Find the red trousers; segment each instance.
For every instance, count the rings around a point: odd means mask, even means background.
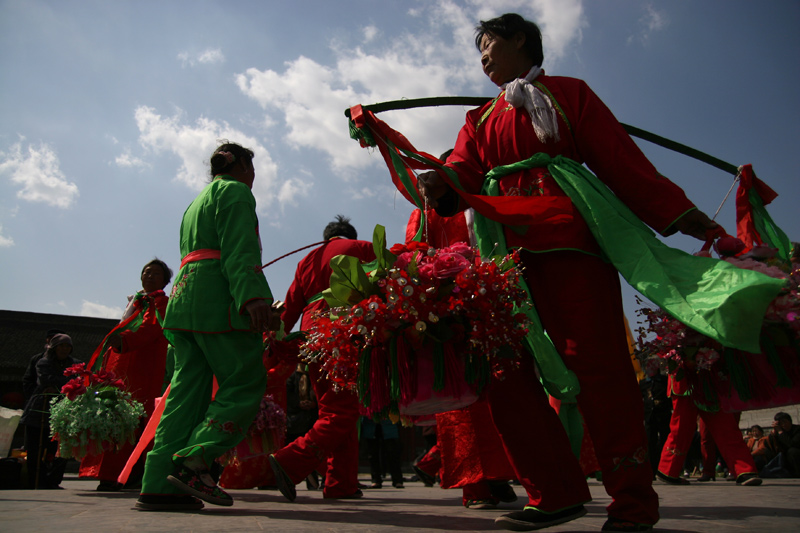
[[[581,389],[577,400],[594,445],[606,490],[613,499],[607,510],[610,517],[645,524],[654,524],[658,519],[658,498],[652,487],[652,470],[648,461],[643,404],[628,350],[618,272],[598,258],[574,251],[559,251],[539,254],[523,253],[524,275],[543,326],[569,369],[577,375]],[[530,505],[549,513],[587,501],[590,497],[586,482],[561,425],[535,375],[532,363],[506,374],[505,380],[491,383],[488,394],[492,416],[517,477],[528,493]]]
[[[415,466],[430,476],[435,477],[439,472],[442,465],[442,461],[438,444],[436,444],[430,448],[426,454],[417,462]]]
[[[663,449],[658,469],[661,473],[670,477],[679,477],[683,468],[685,457],[695,433],[697,416],[700,416],[728,467],[738,475],[758,472],[751,454],[744,442],[738,427],[737,419],[735,414],[722,411],[711,413],[699,410],[690,398],[683,396],[673,396],[673,411],[670,423],[670,433]]]
[[[698,420],[698,428],[700,435],[700,444],[703,463],[703,473],[708,476],[715,477],[716,467],[717,462],[718,448],[708,426],[701,416]],[[741,412],[733,413],[737,428],[741,416]],[[728,469],[731,474],[735,476],[736,474],[732,464]]]
[[[334,391],[329,381],[320,378],[318,365],[310,365],[309,373],[318,401],[319,412],[317,421],[306,435],[295,440],[273,454],[294,483],[299,483],[327,460],[327,469],[323,496],[327,498],[338,498],[354,494],[358,489],[358,456],[359,452],[358,431],[359,414],[358,399],[355,393],[350,391]]]

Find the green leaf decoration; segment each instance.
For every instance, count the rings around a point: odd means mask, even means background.
[[[330,264],[332,271],[330,282],[330,289],[323,291],[323,296],[331,307],[345,306],[350,307],[357,304],[374,292],[373,287],[362,267],[359,259],[351,256],[339,255],[330,260]]]

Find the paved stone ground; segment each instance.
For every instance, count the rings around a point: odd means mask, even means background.
[[[63,483],[64,490],[38,491],[0,491],[0,531],[7,533],[49,531],[86,533],[91,532],[235,531],[384,532],[411,531],[497,531],[492,520],[505,512],[522,508],[524,491],[517,486],[518,501],[496,510],[469,510],[460,505],[460,491],[424,487],[420,482],[409,482],[403,490],[384,485],[381,490],[366,490],[363,500],[324,500],[320,491],[308,491],[300,484],[297,500],[291,504],[276,491],[244,490],[231,491],[237,501],[233,507],[225,508],[208,505],[203,511],[194,513],[141,512],[131,509],[139,494],[135,492],[101,493],[94,491],[97,481],[76,479],[72,474]],[[656,489],[660,496],[662,519],[655,530],[661,532],[800,532],[800,479],[788,480],[766,480],[761,487],[740,487],[726,481],[675,487],[656,482]],[[605,507],[610,501],[599,482],[589,481],[594,501],[587,505],[588,513],[584,518],[546,530],[556,532],[599,531],[605,519]]]

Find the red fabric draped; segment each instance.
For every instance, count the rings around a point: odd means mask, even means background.
[[[740,174],[740,181],[736,196],[737,237],[746,245],[743,254],[752,249],[754,245],[763,245],[763,241],[756,229],[753,212],[753,207],[750,201],[750,193],[752,189],[760,197],[765,207],[779,195],[755,175],[751,165],[747,164],[742,167]]]

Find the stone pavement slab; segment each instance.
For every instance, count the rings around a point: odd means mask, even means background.
[[[94,491],[97,481],[68,477],[62,484],[65,490],[35,491],[0,491],[0,533],[55,531],[59,533],[126,532],[289,531],[327,532],[472,531],[499,531],[492,521],[500,514],[523,508],[525,497],[520,486],[515,487],[519,500],[495,510],[468,510],[461,505],[461,491],[426,487],[420,482],[408,482],[405,489],[395,489],[388,485],[379,490],[365,490],[362,500],[324,500],[320,491],[307,491],[302,484],[298,486],[298,498],[293,504],[287,501],[276,491],[230,490],[236,500],[234,507],[206,506],[203,511],[191,513],[142,512],[131,509],[139,495],[135,492],[103,493]],[[660,497],[662,518],[655,530],[659,532],[800,532],[800,480],[766,480],[761,487],[738,487],[732,482],[693,483],[687,486],[673,486],[656,482],[655,487]],[[605,518],[605,507],[610,501],[599,482],[590,481],[589,486],[594,500],[587,505],[588,514],[581,519],[545,530],[549,532],[600,531]]]

